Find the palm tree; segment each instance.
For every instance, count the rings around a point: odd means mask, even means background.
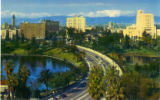
[[[17,98],[22,99],[27,99],[29,96],[29,92],[30,94],[29,89],[26,85],[27,80],[30,74],[30,71],[24,66],[20,66],[18,73],[18,80],[20,84],[16,87],[16,92],[15,90],[16,94],[15,92]]]
[[[11,98],[10,94],[12,94],[12,99],[14,99],[14,94],[15,88],[18,84],[18,81],[15,74],[13,72],[13,63],[10,61],[8,61],[5,65],[5,69],[4,70],[6,71],[7,77],[8,91],[8,96],[10,100]]]
[[[19,78],[22,83],[26,84],[26,82],[30,74],[30,72],[25,66],[21,66],[18,73],[19,74]]]
[[[47,90],[47,94],[48,92],[48,82],[51,77],[51,71],[50,73],[49,69],[45,69],[47,70],[43,70],[40,74],[40,76],[39,81],[42,82],[46,85],[47,89],[46,92]]]

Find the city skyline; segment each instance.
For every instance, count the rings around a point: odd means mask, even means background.
[[[66,1],[64,0],[59,1],[57,0],[44,0],[46,1],[41,0],[37,0],[33,1],[29,0],[21,0],[21,2],[20,2],[17,0],[11,0],[13,1],[7,0],[2,0],[2,18],[7,18],[14,14],[18,17],[16,18],[33,18],[49,16],[67,16],[82,15],[86,17],[110,17],[129,16],[135,16],[138,9],[142,9],[143,10],[147,13],[152,13],[156,16],[160,16],[160,10],[159,12],[160,7],[158,6],[160,3],[160,1],[158,0],[151,1],[149,0],[140,0],[142,1],[134,0],[120,0],[122,1],[116,0],[88,0],[81,2],[83,1],[71,0]]]

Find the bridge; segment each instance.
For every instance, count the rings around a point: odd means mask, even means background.
[[[113,60],[107,56],[103,54],[89,48],[84,47],[76,45],[79,50],[85,52],[86,56],[86,59],[89,55],[90,56],[92,57],[96,59],[94,59],[97,63],[98,64],[102,64],[102,67],[106,67],[109,65],[111,66],[115,66],[113,67],[117,68],[115,69],[119,71],[119,75],[121,76],[123,72],[122,71],[119,65]],[[106,68],[103,68],[104,69]]]
[[[88,64],[89,70],[91,70],[91,68],[95,66],[99,66],[103,68],[102,69],[105,71],[108,65],[109,66],[114,66],[116,69],[117,70],[119,71],[119,75],[122,75],[123,73],[119,65],[113,60],[107,56],[104,55],[96,51],[89,48],[84,47],[77,45],[76,46],[79,51],[85,52],[85,57],[84,59],[87,64]],[[89,95],[88,91],[87,90],[87,77],[83,79],[67,90],[65,91],[61,94],[60,95],[64,94],[67,96],[62,99],[64,100],[92,100],[92,99]],[[51,100],[53,99],[48,99]]]

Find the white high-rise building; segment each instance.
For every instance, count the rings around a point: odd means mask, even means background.
[[[67,18],[66,27],[69,28],[73,28],[79,31],[85,32],[86,21],[84,17],[82,16],[74,16],[76,17],[71,17]]]
[[[154,38],[156,37],[156,27],[154,25],[154,18],[153,14],[147,14],[142,11],[144,10],[138,10],[136,20],[136,25],[133,25],[129,26],[123,31],[124,35],[127,35],[131,37],[137,37],[135,36],[140,37],[142,37],[144,31],[149,34]]]

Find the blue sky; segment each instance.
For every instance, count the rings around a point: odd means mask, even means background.
[[[2,5],[2,9],[1,7],[2,13],[2,18],[11,17],[12,14],[15,14],[17,18],[18,17],[28,17],[33,18],[47,16],[59,16],[63,15],[68,16],[81,15],[89,17],[103,17],[107,16],[111,17],[126,16],[135,16],[138,9],[143,9],[145,13],[152,13],[156,16],[160,16],[160,0],[82,0],[84,1],[80,0],[3,0],[1,1]]]

